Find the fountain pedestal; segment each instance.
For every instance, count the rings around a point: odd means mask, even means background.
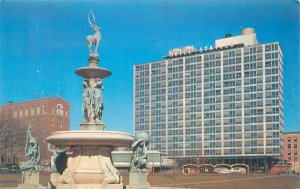
[[[48,188],[46,189],[56,189],[58,185],[59,181],[60,174],[58,173],[53,172],[53,173],[50,174],[50,182],[48,182]]]
[[[35,172],[31,173],[31,176],[29,172],[24,172],[24,175],[22,175],[23,177],[24,183],[18,185],[18,189],[46,189],[46,186],[42,186],[41,182],[40,181],[40,177],[39,172]]]
[[[76,74],[84,78],[83,85],[84,88],[82,101],[83,101],[82,107],[84,120],[80,123],[80,131],[63,131],[54,133],[46,139],[50,144],[61,147],[67,147],[70,149],[68,153],[67,167],[59,177],[57,185],[57,189],[103,189],[123,189],[122,179],[118,171],[114,166],[111,160],[111,152],[116,147],[129,147],[133,142],[133,136],[125,133],[117,132],[104,131],[105,125],[102,121],[102,117],[104,108],[103,103],[103,86],[102,79],[111,75],[110,71],[106,69],[98,67],[99,57],[90,55],[88,61],[90,66],[78,68],[75,72]]]
[[[148,173],[144,172],[130,172],[129,177],[129,185],[126,186],[126,189],[150,189],[150,185],[147,181],[147,179]]]
[[[100,122],[91,123],[86,121],[84,121],[80,123],[80,130],[101,130],[99,131],[103,130],[101,131],[105,130],[106,127],[104,123]]]

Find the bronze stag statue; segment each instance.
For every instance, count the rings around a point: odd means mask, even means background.
[[[94,32],[95,32],[94,35],[88,35],[86,38],[88,45],[90,55],[94,55],[98,56],[97,49],[101,39],[101,35],[100,28],[96,23],[96,19],[92,11],[90,11],[88,17],[88,21]],[[90,17],[92,15],[93,23],[91,22]],[[94,45],[94,52],[92,49],[92,45]]]

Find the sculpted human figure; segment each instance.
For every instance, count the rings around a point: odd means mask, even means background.
[[[97,51],[99,43],[100,43],[101,37],[100,27],[98,27],[96,23],[96,19],[92,11],[90,11],[88,17],[88,21],[94,32],[94,35],[88,35],[86,38],[88,45],[90,55],[98,55]],[[93,23],[91,22],[90,17],[91,15],[93,19]],[[94,45],[95,46],[94,51],[92,49],[92,45]]]
[[[23,176],[22,177],[22,182],[24,182],[24,172],[29,171],[29,176],[31,176],[32,172],[37,172],[39,171],[38,166],[38,164],[40,160],[40,149],[35,138],[32,135],[30,131],[30,129],[31,125],[29,125],[27,132],[26,146],[25,149],[25,156],[27,160],[27,161],[23,163],[20,167]]]
[[[59,172],[61,175],[66,168],[68,158],[66,154],[66,149],[61,149],[60,147],[56,146],[53,148],[51,148],[51,144],[48,143],[48,150],[53,153],[53,164],[51,166],[51,172]]]
[[[131,146],[132,149],[134,153],[133,156],[131,163],[130,170],[132,172],[146,172],[147,167],[148,168],[151,168],[150,164],[147,161],[147,147],[150,143],[150,137],[148,133],[144,132],[137,132],[135,135],[135,141]]]
[[[89,85],[87,80],[84,80],[83,83],[83,95],[82,99],[83,103],[82,104],[82,109],[84,118],[84,122],[85,121],[89,120],[91,112],[91,107],[90,109],[91,103],[91,98]]]
[[[101,80],[100,79],[96,82],[96,86],[94,90],[95,107],[96,122],[97,121],[101,121],[102,119],[103,112],[104,108],[103,103],[103,85]]]
[[[94,78],[90,79],[89,80],[89,100],[90,104],[89,109],[90,107],[90,112],[88,120],[91,121],[95,121],[96,117],[96,96],[95,96],[97,83],[96,79],[92,79]]]

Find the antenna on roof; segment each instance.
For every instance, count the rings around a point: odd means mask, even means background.
[[[59,97],[60,95],[59,96],[60,93],[60,89],[59,82],[59,78],[58,81],[58,91],[57,92]]]

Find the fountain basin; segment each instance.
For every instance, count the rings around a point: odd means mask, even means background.
[[[69,146],[78,145],[91,146],[89,145],[96,146],[104,146],[119,147],[123,147],[130,146],[133,142],[133,136],[125,133],[120,132],[108,131],[85,130],[84,130],[79,130],[81,131],[63,131],[55,132],[50,136],[46,138],[47,142],[57,146]]]
[[[84,78],[98,78],[102,79],[111,75],[112,73],[112,72],[104,68],[98,67],[82,67],[78,69],[74,72],[78,75]]]
[[[114,186],[119,189],[123,188],[121,177],[118,170],[114,166],[111,160],[111,151],[116,147],[129,147],[133,142],[133,136],[127,133],[111,131],[91,130],[82,130],[78,131],[61,131],[52,133],[52,135],[46,138],[47,142],[56,146],[69,147],[68,154],[67,167],[59,177],[59,189],[66,188],[76,188],[78,184],[81,185],[86,185],[82,188],[89,188],[89,186],[84,184],[96,184],[97,188],[101,188],[103,184],[106,185],[108,184]]]

